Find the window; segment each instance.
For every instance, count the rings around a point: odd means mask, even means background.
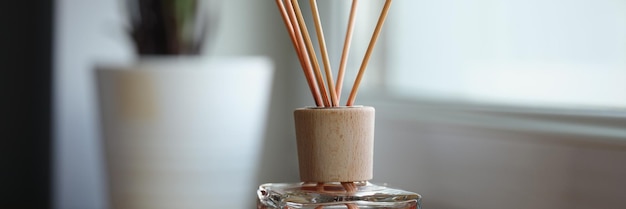
[[[458,100],[471,102],[536,106],[626,108],[626,2],[617,0],[477,0],[473,1],[455,0],[425,0],[421,1],[394,1],[383,33],[385,56],[384,70],[384,86],[394,93],[406,97],[414,97]],[[379,45],[376,50],[381,50]]]

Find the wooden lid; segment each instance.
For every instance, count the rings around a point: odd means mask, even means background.
[[[301,108],[294,111],[300,175],[301,180],[307,182],[344,182],[363,181],[372,179],[373,161],[373,150],[375,111],[373,107],[355,106],[351,107],[319,108]]]

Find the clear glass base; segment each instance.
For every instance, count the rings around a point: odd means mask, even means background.
[[[257,193],[258,196],[257,209],[362,209],[421,209],[421,196],[416,193],[375,185],[363,180],[363,182],[343,183],[336,182],[330,183],[270,183],[261,185]]]

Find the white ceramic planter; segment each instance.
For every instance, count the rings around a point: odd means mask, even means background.
[[[199,58],[153,58],[142,60],[133,65],[101,66],[96,71],[101,118],[102,138],[107,172],[109,207],[114,209],[217,208],[246,208],[251,206],[256,188],[257,163],[263,138],[271,90],[273,67],[268,59],[257,57],[223,58]]]

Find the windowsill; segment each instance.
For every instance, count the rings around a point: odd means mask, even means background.
[[[496,105],[471,104],[459,102],[425,99],[408,99],[372,91],[359,93],[358,103],[370,105],[376,107],[378,112],[377,117],[392,120],[400,120],[408,122],[422,122],[472,126],[481,128],[516,131],[520,132],[551,134],[562,136],[572,136],[567,138],[585,139],[585,143],[600,143],[604,145],[614,145],[626,147],[626,112],[615,110],[590,110],[528,107],[520,107]]]

